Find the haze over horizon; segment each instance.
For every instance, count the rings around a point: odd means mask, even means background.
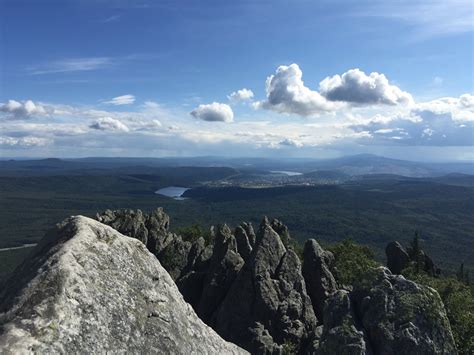
[[[471,1],[320,1],[316,3],[299,0],[289,3],[281,1],[239,1],[231,4],[218,1],[182,1],[68,0],[64,1],[0,0],[0,19],[2,23],[0,66],[0,157],[62,158],[75,157],[187,157],[191,156],[328,158],[365,153],[406,160],[425,161],[465,161],[474,159],[473,6]]]

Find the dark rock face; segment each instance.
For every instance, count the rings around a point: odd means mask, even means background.
[[[338,290],[329,297],[324,308],[324,324],[319,338],[319,342],[313,342],[312,347],[309,352],[316,354],[361,354],[359,355],[372,354],[364,331],[357,322],[354,308],[349,296],[349,292],[344,290]]]
[[[218,231],[215,237],[215,242],[212,256],[210,261],[210,265],[204,280],[202,293],[197,310],[198,315],[207,323],[211,323],[212,316],[226,295],[235,279],[242,266],[245,262],[238,253],[236,240],[227,225],[223,225]]]
[[[96,218],[126,234],[141,240],[158,259],[175,281],[185,300],[190,303],[198,315],[224,338],[256,354],[308,353],[313,354],[455,354],[454,342],[444,307],[437,292],[407,280],[403,276],[394,275],[386,268],[374,269],[348,291],[340,290],[331,272],[335,257],[313,240],[305,242],[303,266],[291,246],[291,239],[287,228],[281,221],[264,218],[256,234],[250,223],[242,223],[232,232],[226,225],[212,229],[214,245],[206,245],[203,237],[191,243],[169,232],[169,217],[159,208],[147,216],[139,211],[107,211]],[[393,242],[386,247],[388,265],[394,273],[400,272],[413,261],[399,243]],[[431,259],[423,252],[421,267],[430,274],[436,271]]]
[[[424,265],[423,270],[431,276],[438,274],[438,270],[435,265],[433,261],[427,254],[423,253],[423,263]]]
[[[241,225],[241,226],[245,231],[249,241],[251,247],[255,247],[254,246],[256,242],[256,235],[253,228],[251,223],[245,222],[244,221]]]
[[[433,276],[439,273],[439,271],[431,258],[422,250],[420,250],[418,257],[415,256],[413,251],[409,247],[407,252],[399,242],[395,241],[388,244],[386,248],[387,266],[393,274],[401,274],[403,269],[407,267],[411,264],[418,263],[419,267],[425,272],[431,276]]]
[[[456,352],[450,326],[443,304],[436,290],[412,282],[399,275],[392,275],[388,269],[381,267],[370,271],[355,287],[351,297],[354,302],[357,313],[375,354],[455,354]]]
[[[239,253],[242,258],[246,261],[248,260],[252,251],[252,246],[251,241],[247,233],[246,229],[242,226],[237,226],[234,233],[237,244],[237,248]],[[253,245],[254,243],[256,241],[253,241]]]
[[[102,214],[98,214],[96,219],[100,222],[108,225],[123,234],[139,240],[146,245],[148,241],[148,230],[145,225],[147,217],[143,215],[142,210],[120,210],[116,211],[106,210]]]
[[[180,277],[183,270],[189,263],[188,258],[192,245],[190,242],[183,241],[179,236],[169,232],[169,216],[164,212],[162,208],[157,208],[149,215],[143,214],[141,210],[118,210],[114,211],[108,210],[96,215],[96,219],[100,222],[110,226],[123,234],[139,240],[146,245],[148,250],[157,256],[163,266],[170,274],[175,281]]]
[[[388,244],[386,248],[387,266],[393,274],[401,274],[402,270],[407,267],[410,260],[409,256],[405,249],[403,248],[399,242],[395,241]]]
[[[157,208],[147,217],[146,222],[146,227],[149,233],[148,240],[146,244],[148,250],[155,254],[160,253],[167,245],[172,239],[168,232],[169,228],[169,216],[164,212],[162,208]]]
[[[304,259],[302,272],[305,280],[308,294],[310,296],[315,313],[318,319],[322,319],[323,314],[324,304],[329,295],[337,290],[337,284],[327,264],[331,263],[334,257],[329,251],[324,251],[314,239],[310,239],[305,242],[304,249]]]
[[[164,267],[168,272],[173,279],[176,280],[180,277],[183,270],[191,261],[187,261],[189,256],[194,257],[189,253],[193,245],[189,242],[183,241],[180,236],[173,235],[170,241],[164,249],[156,255]]]
[[[290,235],[287,226],[277,219],[273,219],[270,225],[273,230],[279,235],[281,240],[285,246],[287,246],[290,240]]]
[[[268,220],[263,220],[254,250],[249,260],[243,267],[217,312],[215,320],[215,328],[224,338],[236,343],[254,353],[270,353],[281,352],[285,344],[291,344],[292,348],[298,350],[302,348],[316,324],[316,320],[301,272],[301,264],[296,254],[291,250],[286,250],[279,236],[268,224]]]

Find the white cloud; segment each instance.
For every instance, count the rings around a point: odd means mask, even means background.
[[[405,104],[413,104],[413,97],[408,93],[403,91],[394,85],[391,85],[385,75],[374,72],[367,75],[362,71],[358,69],[352,69],[340,75],[336,75],[326,78],[320,82],[319,89],[322,95],[331,101],[335,101],[346,102],[361,105],[384,104],[390,105]]]
[[[162,123],[158,120],[154,119],[154,120],[147,121],[141,120],[133,123],[135,127],[130,127],[132,128],[136,131],[156,131],[162,129]]]
[[[53,141],[47,138],[30,136],[20,137],[0,136],[0,145],[11,146],[26,147],[45,146],[51,144]]]
[[[249,89],[244,88],[237,91],[232,92],[229,96],[228,94],[228,99],[232,102],[238,102],[250,100],[254,97],[254,93]]]
[[[285,146],[299,148],[303,147],[303,143],[297,140],[289,138],[287,138],[277,143],[281,146]]]
[[[316,91],[311,90],[310,88],[306,87],[302,79],[302,72],[297,64],[292,64],[288,66],[279,66],[275,74],[268,77],[266,81],[266,90],[267,100],[256,102],[253,107],[259,108],[263,108],[275,111],[281,113],[292,113],[304,116],[310,116],[318,114],[322,112],[327,112],[335,109],[337,105],[327,100]]]
[[[120,14],[115,14],[117,15],[112,15],[108,17],[101,21],[103,23],[109,23],[118,21],[123,16]]]
[[[384,1],[375,1],[368,3],[363,7],[363,11],[354,15],[373,17],[380,17],[406,23],[410,25],[408,29],[412,34],[415,39],[423,39],[438,36],[443,36],[455,34],[472,32],[474,28],[474,23],[472,20],[472,0],[432,0],[428,1],[424,0],[386,0]]]
[[[103,117],[98,119],[93,123],[89,126],[89,128],[97,130],[107,131],[124,132],[129,132],[129,128],[119,120],[109,117]]]
[[[468,94],[469,93],[461,95],[459,98],[445,97],[438,99],[422,103],[417,104],[414,111],[417,112],[428,111],[435,114],[447,114],[451,115],[452,119],[459,122],[466,121],[474,121],[474,95]]]
[[[135,101],[135,97],[134,95],[126,94],[128,95],[124,95],[112,98],[111,100],[105,101],[104,102],[104,103],[114,105],[124,105],[133,104]]]
[[[233,122],[234,115],[230,105],[214,102],[210,104],[202,104],[200,105],[190,113],[193,117],[206,121],[217,122],[226,122],[228,123]]]
[[[474,95],[468,94],[463,94],[462,96],[461,94],[459,101],[461,106],[465,108],[473,108],[474,110]]]
[[[43,105],[35,103],[31,100],[27,100],[23,102],[19,102],[14,100],[8,100],[7,103],[0,104],[0,112],[6,113],[8,118],[19,119],[26,118],[32,116],[39,116],[47,114],[45,107]]]
[[[114,63],[113,59],[109,57],[88,57],[84,58],[71,58],[60,60],[55,61],[38,66],[29,68],[29,72],[34,75],[50,74],[59,73],[73,72],[84,71],[90,71],[104,68],[112,66]]]
[[[397,141],[397,144],[401,144],[413,146],[427,145],[434,146],[470,146],[474,145],[474,105],[471,106],[473,96],[468,93],[457,98],[447,97],[417,104],[404,115],[401,114],[384,119],[371,119],[359,122],[350,127],[356,131],[368,131],[374,136],[374,142],[381,144],[387,141]]]

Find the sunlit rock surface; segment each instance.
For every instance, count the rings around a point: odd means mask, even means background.
[[[169,275],[156,259],[139,240],[127,237],[100,222],[80,216],[67,219],[46,236],[33,252],[32,257],[18,269],[0,293],[0,348],[3,353],[124,353],[239,354],[247,352],[225,341],[198,318],[191,306],[186,303]]]

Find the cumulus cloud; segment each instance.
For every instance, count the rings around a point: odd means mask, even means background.
[[[114,105],[124,105],[133,104],[135,101],[135,97],[134,95],[126,94],[128,95],[124,95],[112,98],[111,100],[105,101],[104,102],[104,103]]]
[[[352,69],[340,75],[336,75],[326,78],[320,82],[319,87],[320,93],[326,98],[331,101],[335,101],[346,102],[361,105],[383,104],[390,105],[404,104],[404,105],[413,103],[413,99],[411,95],[394,85],[391,85],[385,75],[374,72],[367,75],[362,71],[358,69]]]
[[[20,137],[0,136],[0,145],[6,146],[29,147],[41,146],[45,146],[52,143],[52,140],[47,138],[31,136]]]
[[[459,98],[447,97],[442,98],[422,103],[417,104],[414,110],[415,114],[419,112],[427,111],[438,115],[443,114],[449,114],[453,120],[460,122],[467,121],[474,121],[474,95],[468,94],[462,94]]]
[[[287,138],[277,143],[281,146],[294,147],[299,148],[303,147],[303,143],[297,140],[289,138]]]
[[[93,123],[89,126],[89,128],[97,130],[105,131],[124,132],[129,132],[129,128],[119,120],[109,117],[103,117],[98,119]]]
[[[194,117],[205,121],[218,122],[226,122],[228,123],[233,122],[234,115],[230,105],[214,102],[210,104],[202,104],[189,113]]]
[[[418,104],[404,115],[397,115],[391,118],[367,120],[363,123],[352,126],[355,131],[368,131],[377,143],[387,143],[389,142],[414,146],[419,145],[444,146],[470,146],[474,145],[474,105],[471,106],[472,95],[466,94],[458,98],[447,97]]]
[[[267,100],[256,102],[253,107],[267,109],[282,113],[292,113],[304,116],[311,116],[323,112],[331,111],[336,108],[336,104],[329,101],[319,93],[306,87],[302,79],[302,71],[296,63],[291,65],[278,67],[275,74],[268,77],[266,81],[266,90]]]
[[[161,129],[162,128],[162,124],[159,120],[153,119],[154,120],[145,121],[141,120],[134,123],[134,127],[130,127],[133,129],[137,131],[156,131]]]
[[[28,100],[23,102],[19,102],[14,100],[9,100],[5,103],[0,105],[0,112],[6,113],[8,118],[17,119],[27,118],[31,116],[39,116],[47,114],[46,110],[44,106],[33,102],[34,101]]]
[[[474,95],[468,94],[463,94],[462,96],[461,94],[459,101],[462,107],[467,108],[474,108]]]
[[[250,100],[254,97],[254,93],[249,89],[244,88],[237,91],[232,92],[229,96],[228,94],[228,99],[232,102],[238,102]]]

